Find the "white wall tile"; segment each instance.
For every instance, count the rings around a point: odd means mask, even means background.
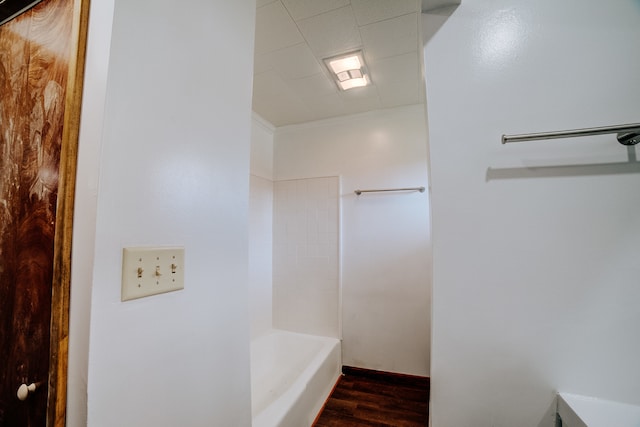
[[[326,218],[328,214],[327,201],[331,198],[337,200],[338,177],[281,181],[275,182],[274,216],[278,222],[280,218],[285,218],[289,228],[285,230],[274,230],[274,266],[273,293],[274,325],[279,328],[312,334],[339,337],[338,323],[339,279],[337,275],[338,255],[338,239],[329,239],[329,230],[337,236],[338,222],[334,222],[334,228],[330,230],[328,220],[324,221],[327,231],[323,233],[323,240],[319,231],[320,216]],[[337,203],[333,205],[333,216],[338,217],[338,207]]]
[[[249,210],[249,298],[251,322],[251,338],[257,337],[272,328],[272,273],[274,263],[281,263],[282,251],[275,251],[278,255],[278,260],[273,260],[273,181],[252,175],[250,179]]]

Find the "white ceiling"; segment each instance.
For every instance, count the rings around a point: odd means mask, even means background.
[[[421,44],[419,30],[421,0],[257,0],[255,53],[254,62],[253,110],[276,127],[385,108],[424,103],[424,94],[420,55]],[[338,89],[323,62],[324,58],[362,49],[372,82],[370,86],[343,91]]]

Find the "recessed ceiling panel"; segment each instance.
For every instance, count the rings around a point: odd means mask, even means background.
[[[357,49],[361,46],[361,42],[360,35],[351,7],[349,6],[315,16],[298,22],[299,28],[314,54],[319,58],[323,58]]]
[[[421,0],[422,7],[421,5],[422,12],[433,11],[431,10],[447,7],[454,7],[460,4],[462,0]]]
[[[339,116],[345,113],[342,100],[333,81],[329,79],[323,74],[319,74],[313,76],[291,81],[290,86],[295,91],[302,101],[313,114],[313,120]]]
[[[309,107],[313,115],[312,121],[331,118],[351,114],[346,109],[343,102],[337,94],[317,98]]]
[[[320,65],[306,43],[303,43],[273,52],[271,56],[273,67],[286,79],[298,79],[320,73],[323,71]]]
[[[351,4],[355,13],[358,25],[361,26],[414,12],[420,11],[420,4],[418,0],[351,0]]]
[[[423,103],[424,97],[419,55],[422,46],[419,38],[419,0],[257,0],[254,69],[254,111],[275,126],[282,126],[397,106]],[[323,59],[358,50],[363,51],[373,85],[343,91],[339,90],[323,63]]]
[[[254,71],[253,69],[254,74],[260,74],[274,68],[271,61],[272,55],[269,51],[264,53],[256,53],[254,56]]]
[[[291,15],[295,20],[300,20],[326,12],[335,9],[349,5],[350,1],[348,0],[281,0]]]
[[[382,108],[382,106],[376,86],[365,86],[367,87],[355,88],[347,91],[341,92],[341,98],[348,113],[351,114],[374,110]]]
[[[321,97],[333,95],[337,95],[338,90],[333,81],[329,79],[323,74],[317,74],[312,76],[290,81],[289,83],[291,87],[300,97],[304,101],[309,104],[312,104],[317,97]]]
[[[300,101],[297,95],[282,80],[275,71],[270,71],[254,76],[253,95],[253,110],[276,127],[292,123],[299,123],[310,120],[311,114],[304,104]]]
[[[258,8],[273,2],[277,0],[256,0],[256,7]]]
[[[280,1],[277,1],[266,5],[257,9],[256,14],[256,28],[255,49],[255,53],[262,53],[276,50],[295,45],[304,41],[295,23],[291,18]]]
[[[418,48],[418,13],[414,13],[367,25],[360,28],[361,37],[364,45],[367,46],[366,52],[366,59],[369,60],[393,56],[411,52],[417,52]]]
[[[418,56],[414,53],[407,54],[376,60],[371,68],[376,71],[372,76],[378,83],[378,91],[383,107],[391,107],[421,103],[423,98],[422,84],[420,78],[420,70]]]

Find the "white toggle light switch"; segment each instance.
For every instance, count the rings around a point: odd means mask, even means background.
[[[121,300],[124,301],[177,290],[184,289],[184,247],[156,247],[152,248],[136,247],[123,249],[123,260],[122,283]]]

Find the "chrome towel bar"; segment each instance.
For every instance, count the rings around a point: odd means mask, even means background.
[[[405,188],[387,189],[382,189],[360,190],[358,189],[353,192],[357,195],[361,195],[362,193],[375,192],[385,192],[406,191],[417,191],[421,192],[421,193],[425,191],[425,187],[413,187],[409,188]]]
[[[587,128],[561,131],[513,135],[502,135],[502,144],[527,141],[566,138],[604,134],[617,133],[617,139],[621,144],[629,146],[640,143],[640,123],[634,123],[636,124],[617,125],[601,127]]]

